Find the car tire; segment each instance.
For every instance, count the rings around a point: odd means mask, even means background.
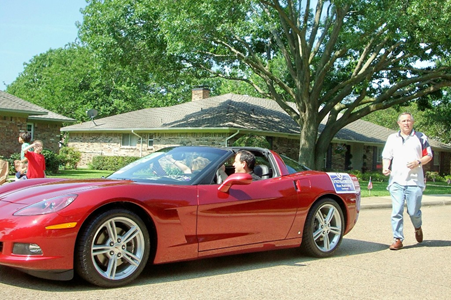
[[[341,243],[343,236],[345,222],[342,210],[336,201],[329,198],[325,198],[316,202],[309,211],[304,227],[301,249],[304,253],[310,256],[321,258],[332,256]]]
[[[87,281],[97,286],[110,288],[122,286],[127,284],[134,280],[142,271],[146,265],[149,257],[150,249],[150,243],[149,234],[145,224],[138,215],[130,211],[123,209],[112,209],[99,214],[89,220],[87,224],[82,229],[77,240],[75,252],[75,268],[78,275]]]

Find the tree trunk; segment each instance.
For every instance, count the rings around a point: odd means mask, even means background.
[[[331,142],[331,138],[329,141],[324,141],[324,139],[320,140],[318,140],[316,145],[315,152],[315,170],[324,170],[325,166],[326,153]]]
[[[309,121],[311,122],[304,122],[300,127],[300,134],[299,157],[299,162],[312,169],[316,169],[315,162],[315,148],[317,136],[318,128],[316,122]]]
[[[328,148],[330,145],[336,133],[336,132],[331,131],[329,126],[329,130],[326,128],[322,131],[316,142],[315,155],[315,169],[318,170],[323,170],[325,167],[325,159]]]

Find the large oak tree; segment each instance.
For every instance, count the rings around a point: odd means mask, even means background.
[[[308,0],[234,0],[89,0],[80,30],[81,39],[96,50],[105,63],[117,60],[143,74],[152,74],[156,79],[175,78],[181,74],[190,74],[199,78],[218,77],[247,83],[264,97],[273,98],[300,126],[300,161],[315,168],[321,168],[325,152],[335,134],[343,127],[373,112],[432,95],[451,84],[451,69],[444,59],[449,53],[451,40],[447,29],[450,22],[450,1],[396,0],[365,1],[359,0],[312,1]],[[320,130],[322,119],[326,123]]]

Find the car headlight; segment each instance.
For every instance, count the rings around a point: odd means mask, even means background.
[[[24,208],[13,214],[16,216],[23,216],[42,215],[52,213],[54,213],[63,209],[69,205],[75,200],[78,195],[74,194],[67,194],[69,195],[59,196],[48,199],[44,199],[44,200]]]

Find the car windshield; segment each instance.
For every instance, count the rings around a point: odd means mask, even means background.
[[[297,173],[295,172],[300,172],[310,170],[309,168],[290,158],[284,155],[280,155],[284,161],[287,167],[290,174]]]
[[[204,147],[176,147],[172,148],[166,148],[151,154],[132,163],[117,171],[107,178],[111,179],[130,180],[144,182],[160,183],[184,185],[190,185],[207,172],[216,166],[222,156],[229,154],[227,150]]]

